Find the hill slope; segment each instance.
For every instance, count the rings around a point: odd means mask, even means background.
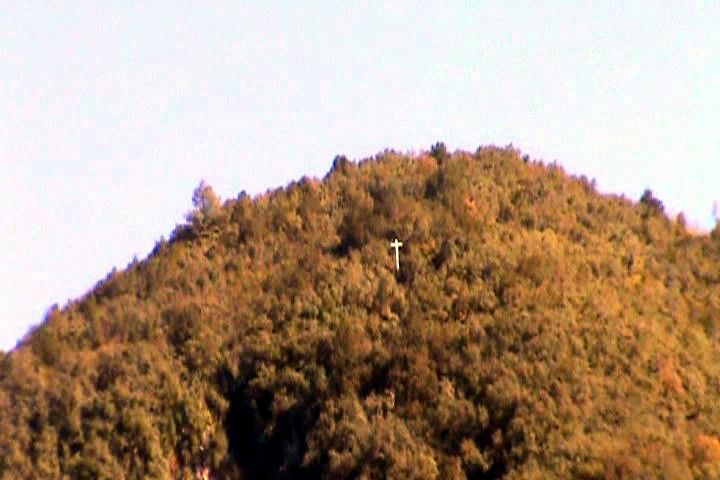
[[[197,190],[189,225],[178,227],[169,242],[160,241],[149,258],[110,275],[85,297],[49,315],[14,351],[0,355],[0,478],[6,478],[236,478],[664,478],[720,478],[720,267],[720,230],[708,237],[688,235],[681,220],[669,221],[650,192],[638,203],[596,193],[588,180],[568,177],[558,166],[529,161],[511,148],[482,147],[474,154],[460,152],[450,155],[438,144],[430,152],[412,156],[386,152],[357,164],[338,156],[325,180],[305,179],[252,199],[244,195],[221,206],[208,188]],[[390,239],[403,240],[400,272],[396,274]]]

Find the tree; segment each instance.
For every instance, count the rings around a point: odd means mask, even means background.
[[[335,172],[346,173],[350,163],[348,159],[345,155],[336,155],[332,162],[332,166],[328,174],[329,175]]]
[[[646,189],[643,194],[640,200],[640,203],[646,206],[648,210],[658,213],[664,213],[664,205],[662,201],[654,196],[653,192],[649,189]]]
[[[449,156],[446,145],[442,142],[437,142],[431,146],[430,155],[436,159],[439,163],[445,160],[450,157]]]
[[[217,216],[222,207],[220,199],[209,184],[203,179],[193,192],[192,201],[194,209],[186,215],[186,219],[193,224],[202,223]]]

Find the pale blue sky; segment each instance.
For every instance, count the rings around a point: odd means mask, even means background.
[[[596,178],[600,189],[638,198],[644,188],[651,187],[673,212],[683,210],[696,222],[710,228],[712,200],[720,195],[720,2],[382,2],[333,2],[265,2],[232,7],[209,2],[4,2],[0,4],[0,348],[10,349],[51,304],[80,296],[115,266],[122,268],[136,255],[143,258],[161,235],[167,236],[188,210],[193,187],[204,177],[224,199],[244,189],[253,194],[304,175],[324,175],[336,153],[359,159],[387,148],[418,151],[441,139],[452,149],[475,150],[480,144],[514,145],[533,157],[559,161],[568,171]]]

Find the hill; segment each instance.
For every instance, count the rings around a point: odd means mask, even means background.
[[[149,257],[111,273],[84,297],[50,313],[14,350],[0,357],[0,478],[286,478],[507,479],[720,478],[720,226],[709,237],[689,234],[682,218],[668,220],[661,202],[648,191],[637,204],[618,196],[598,194],[588,179],[569,177],[559,166],[523,158],[514,148],[481,147],[476,153],[448,152],[438,143],[430,151],[411,156],[389,151],[356,163],[338,156],[324,180],[306,178],[253,198],[243,194],[222,204],[206,184],[196,190],[193,210],[167,241],[161,239]],[[403,242],[398,273],[389,242],[396,237]]]

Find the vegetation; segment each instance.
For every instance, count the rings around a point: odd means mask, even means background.
[[[720,226],[709,236],[688,234],[683,221],[667,219],[661,202],[648,191],[637,204],[618,196],[600,196],[588,179],[568,177],[558,165],[533,161],[512,148],[482,147],[476,153],[450,152],[438,143],[427,153],[404,155],[389,151],[356,163],[338,156],[324,180],[306,178],[254,198],[243,194],[222,204],[205,183],[194,193],[194,209],[167,241],[161,240],[148,258],[112,273],[83,298],[55,310],[12,351],[0,356],[0,478],[272,478],[521,479],[720,478]],[[396,237],[402,241],[400,272],[396,272],[389,241]]]

